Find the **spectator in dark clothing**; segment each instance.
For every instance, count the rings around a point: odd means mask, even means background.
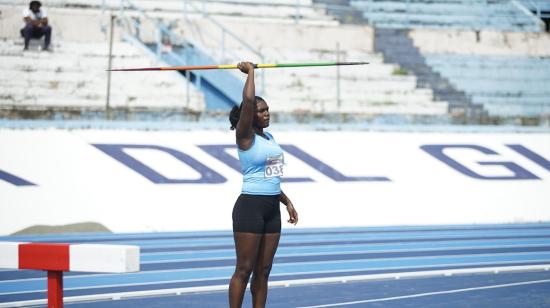
[[[48,20],[47,15],[45,10],[41,9],[41,3],[38,1],[31,1],[28,9],[23,9],[23,18],[25,23],[25,27],[21,30],[21,34],[24,38],[24,50],[28,50],[29,42],[31,38],[40,38],[45,35],[45,39],[43,49],[48,51],[51,40],[51,35],[52,29],[48,24]]]

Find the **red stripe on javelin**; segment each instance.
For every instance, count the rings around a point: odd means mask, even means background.
[[[220,67],[217,65],[206,65],[202,66],[185,66],[167,67],[162,67],[161,70],[204,70],[213,69],[217,69]]]
[[[70,244],[42,243],[32,243],[28,244],[19,244],[19,269],[55,270],[58,271],[69,271],[70,266],[69,249]]]

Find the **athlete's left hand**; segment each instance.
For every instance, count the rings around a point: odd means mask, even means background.
[[[286,207],[287,210],[290,217],[288,221],[290,223],[296,225],[298,221],[298,214],[294,208],[292,203],[289,203]]]

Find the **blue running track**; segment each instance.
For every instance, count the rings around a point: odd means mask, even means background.
[[[284,230],[271,275],[268,307],[360,307],[371,304],[377,306],[482,306],[487,307],[550,306],[550,223],[531,224],[427,226],[350,228],[292,229]],[[139,245],[141,249],[141,272],[124,274],[65,273],[64,285],[66,306],[131,307],[138,305],[145,307],[226,307],[226,288],[234,266],[233,238],[230,231],[206,232],[140,233],[128,234],[84,234],[0,237],[1,241],[94,243]],[[0,270],[0,307],[43,304],[46,297],[46,281],[44,271],[29,271]],[[250,299],[248,293],[246,300],[249,306]]]

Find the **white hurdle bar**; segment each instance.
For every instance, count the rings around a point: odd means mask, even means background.
[[[140,268],[140,250],[138,246],[120,245],[90,244],[44,243],[0,242],[0,268],[11,269],[23,269],[44,270],[48,272],[48,308],[63,308],[63,271],[101,272],[106,273],[121,273],[138,272]]]

